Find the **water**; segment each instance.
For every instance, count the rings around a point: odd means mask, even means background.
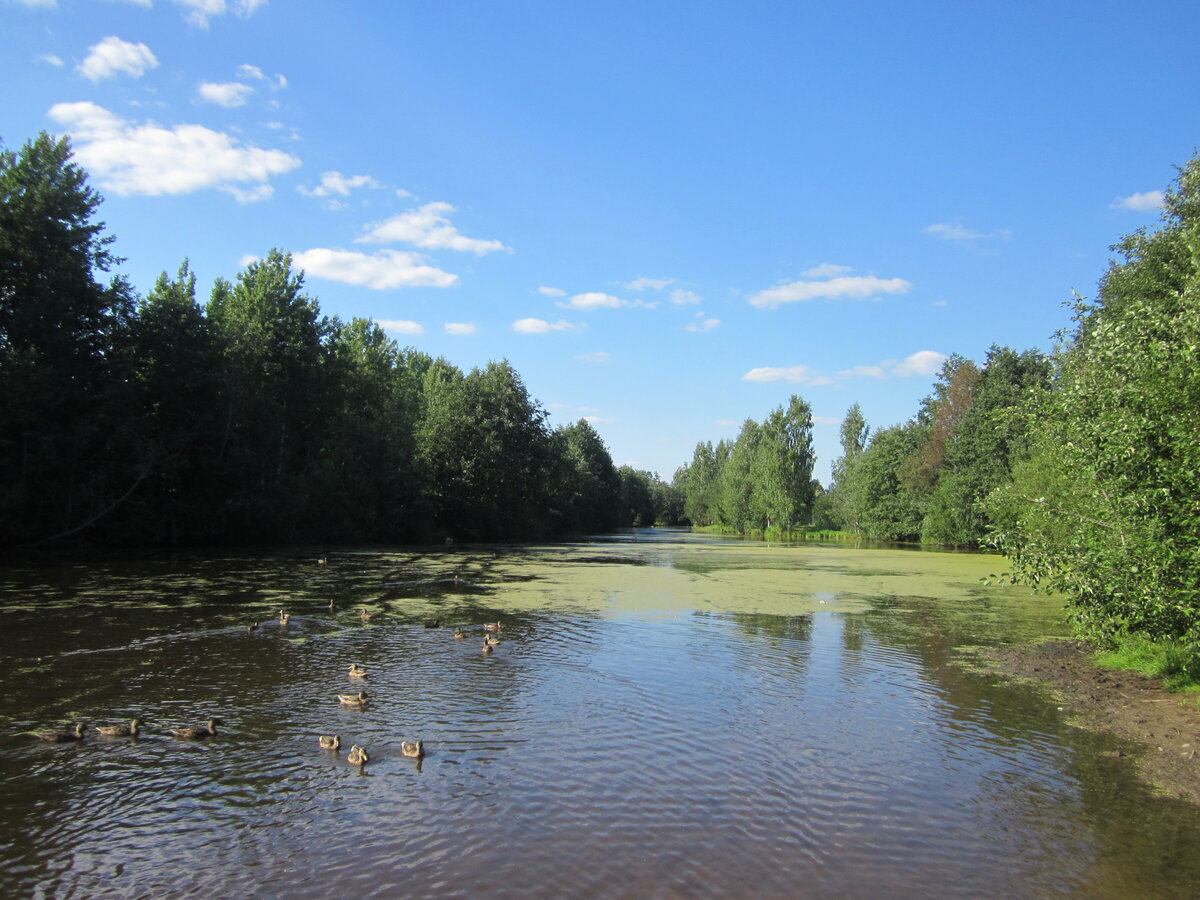
[[[972,555],[731,541],[645,530],[606,541],[539,547],[333,553],[323,565],[314,553],[120,562],[0,572],[0,781],[0,894],[31,897],[317,896],[622,898],[847,896],[1184,897],[1200,892],[1200,813],[1191,806],[1149,795],[1106,739],[1075,730],[1046,696],[953,665],[957,648],[1062,632],[1058,602],[979,582],[1003,561]],[[84,721],[91,732],[82,744],[46,744],[24,732]],[[147,723],[138,738],[101,738],[91,728],[140,715]],[[181,742],[168,729],[219,717],[217,737]],[[483,654],[483,623],[501,621],[501,645]],[[343,707],[336,697],[362,688],[371,696],[363,709]],[[417,737],[426,743],[424,760],[403,757],[399,743]],[[365,746],[371,758],[362,769],[345,762],[351,743]],[[318,734],[340,734],[338,752],[319,749]],[[347,678],[352,661],[369,670],[365,685]]]

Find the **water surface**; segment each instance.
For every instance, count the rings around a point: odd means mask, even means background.
[[[1059,602],[980,581],[1003,561],[978,555],[733,541],[674,532],[640,531],[591,542],[533,547],[359,550],[339,553],[245,554],[0,570],[0,780],[0,890],[6,896],[230,896],[565,897],[1194,896],[1200,888],[1200,815],[1190,806],[1152,796],[1134,781],[1116,743],[1073,729],[1052,699],[954,666],[957,648],[1063,632]],[[138,739],[89,737],[80,744],[45,744],[22,732],[70,723],[111,724],[138,715],[148,723]],[[360,689],[345,672],[352,661],[369,670],[365,708],[343,708],[335,695]],[[214,717],[222,720],[214,739],[184,743],[168,731]],[[500,621],[502,644],[482,653],[484,623]],[[421,737],[428,753],[420,762],[401,755],[400,742]],[[371,759],[361,770],[344,759],[352,742],[366,747]],[[334,733],[344,742],[337,753],[319,749],[316,735]]]

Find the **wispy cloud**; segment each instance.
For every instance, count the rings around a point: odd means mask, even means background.
[[[703,313],[699,313],[694,321],[685,326],[685,331],[702,333],[711,331],[719,327],[722,322],[718,319],[705,317]]]
[[[670,292],[668,298],[671,303],[677,305],[691,305],[700,303],[701,299],[698,295],[691,291],[681,289],[677,289]]]
[[[371,254],[324,248],[315,248],[294,254],[295,264],[313,277],[380,290],[387,290],[412,287],[450,287],[458,283],[458,276],[428,265],[419,254],[386,249]]]
[[[555,332],[568,332],[582,330],[585,326],[581,323],[573,323],[563,320],[552,323],[538,318],[524,318],[514,322],[511,329],[515,332],[525,334],[545,334]]]
[[[66,65],[63,59],[54,54],[47,53],[37,57],[38,61],[43,62],[57,68],[62,68]]]
[[[592,310],[604,308],[640,307],[647,308],[655,308],[658,304],[652,301],[632,300],[627,300],[601,292],[587,292],[571,296],[567,301],[557,302],[556,305],[564,309],[585,310]]]
[[[630,282],[625,285],[627,289],[640,292],[648,288],[656,290],[663,290],[673,282],[673,279],[658,279],[643,277],[639,277]]]
[[[575,360],[588,364],[601,364],[608,363],[611,358],[611,354],[607,351],[597,351],[589,353],[583,354],[575,356]]]
[[[169,130],[151,122],[140,124],[127,121],[92,102],[58,103],[49,110],[49,117],[64,126],[74,139],[76,160],[106,189],[120,195],[179,195],[213,187],[234,194],[262,193],[270,178],[300,166],[299,158],[281,151],[242,145],[235,137],[197,125],[179,125]]]
[[[1162,208],[1165,197],[1164,192],[1160,190],[1152,190],[1133,194],[1126,197],[1118,197],[1110,204],[1110,208],[1130,211],[1143,212],[1153,211]]]
[[[232,4],[223,0],[171,0],[174,4],[183,7],[185,20],[193,27],[207,29],[211,18],[223,15],[231,11],[240,17],[245,18],[252,14],[259,8],[266,5],[267,0],[233,0]]]
[[[560,288],[542,285],[537,288],[537,292],[545,296],[558,297],[566,296],[567,292]]]
[[[76,71],[92,82],[97,82],[123,73],[138,79],[147,71],[159,65],[157,58],[146,44],[127,42],[115,36],[108,36],[90,48],[87,57],[77,66]]]
[[[392,320],[376,319],[375,322],[384,330],[390,332],[405,335],[421,335],[425,333],[424,327],[416,322],[408,320]]]
[[[801,280],[775,286],[752,295],[747,302],[758,308],[776,308],[784,303],[803,302],[816,299],[866,298],[885,294],[904,294],[912,288],[912,284],[901,278],[882,279],[874,276],[839,276],[820,280]]]
[[[323,206],[329,209],[340,209],[347,205],[337,198],[349,197],[352,190],[363,188],[377,189],[383,187],[377,180],[367,175],[358,175],[346,176],[336,171],[322,173],[320,184],[313,188],[300,185],[296,190],[304,196],[321,200]]]
[[[824,262],[816,266],[806,270],[801,273],[805,278],[814,279],[828,279],[843,275],[846,275],[853,271],[852,267]]]
[[[929,376],[939,372],[948,357],[940,352],[929,350],[923,350],[914,353],[902,360],[884,360],[877,364],[855,366],[837,373],[840,378],[868,377],[880,379],[892,376],[898,377]]]
[[[819,386],[830,384],[831,380],[805,365],[795,365],[786,367],[761,367],[752,369],[742,376],[742,380],[754,382],[783,382]]]
[[[447,249],[480,255],[508,249],[501,241],[469,238],[461,234],[451,223],[448,217],[455,209],[451,204],[443,202],[433,202],[372,225],[357,241],[365,243],[386,243],[403,242],[425,249]]]
[[[928,226],[924,229],[925,233],[940,239],[951,242],[966,243],[998,239],[1007,239],[1011,237],[1011,231],[1007,229],[998,229],[988,232],[982,232],[971,230],[960,224],[937,223]]]
[[[239,82],[229,82],[217,83],[205,82],[198,85],[197,96],[201,101],[218,105],[227,108],[235,108],[244,105],[248,97],[254,93],[253,87]]]
[[[477,331],[477,325],[473,323],[456,323],[448,322],[444,324],[444,329],[447,334],[455,336],[465,336],[474,335]]]

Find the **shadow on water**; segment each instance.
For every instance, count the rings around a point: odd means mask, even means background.
[[[201,892],[303,897],[358,892],[385,896],[614,897],[647,896],[1192,896],[1200,883],[1200,816],[1193,807],[1154,797],[1132,779],[1128,748],[1071,727],[1043,694],[954,665],[960,646],[1021,640],[1061,629],[1058,603],[1014,589],[980,585],[994,561],[965,555],[731,541],[639,530],[576,544],[437,550],[362,549],[329,554],[243,555],[0,571],[0,676],[0,889],[10,896],[179,896]],[[25,732],[75,721],[90,729],[82,743],[42,743]],[[137,716],[147,723],[138,738],[102,738],[91,729]],[[170,730],[214,717],[222,722],[211,739],[180,741]],[[402,741],[423,739],[425,759],[405,758]],[[366,766],[346,762],[351,743],[368,748]],[[343,706],[336,696],[361,690],[367,704]],[[320,734],[339,734],[339,751],[319,748]],[[367,670],[365,680],[348,676],[351,662]]]

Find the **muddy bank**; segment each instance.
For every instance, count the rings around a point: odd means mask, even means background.
[[[1195,694],[1183,695],[1166,692],[1155,680],[1134,672],[1104,669],[1093,663],[1087,644],[1070,640],[1050,640],[1039,644],[982,649],[980,661],[998,674],[1041,684],[1051,690],[1077,726],[1103,731],[1145,747],[1134,759],[1141,776],[1160,792],[1200,805],[1200,715]]]

